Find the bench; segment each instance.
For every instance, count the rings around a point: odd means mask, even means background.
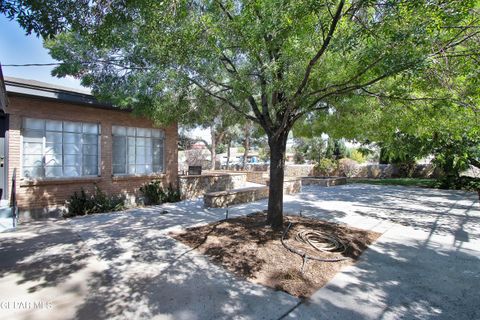
[[[217,208],[226,207],[232,205],[256,201],[262,199],[268,198],[269,190],[268,186],[263,186],[259,187],[252,187],[222,191],[206,193],[204,196],[204,207]]]

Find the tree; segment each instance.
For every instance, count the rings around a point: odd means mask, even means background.
[[[325,153],[325,157],[328,158],[335,160],[338,160],[342,158],[348,157],[348,150],[343,140],[337,139],[329,138],[327,143],[327,147]]]
[[[326,147],[325,138],[321,137],[295,137],[295,154],[299,159],[315,161],[317,163],[323,158],[325,157]]]
[[[51,5],[37,8],[39,1],[6,1],[40,13],[39,24],[50,27],[43,19],[51,17],[47,13],[65,9],[64,24],[69,31],[46,43],[53,57],[64,63],[54,71],[57,76],[73,75],[81,78],[84,84],[92,87],[94,93],[121,106],[131,106],[159,121],[173,121],[196,107],[206,110],[222,102],[222,109],[227,106],[239,116],[257,123],[266,132],[270,153],[270,184],[267,221],[274,229],[283,227],[283,186],[286,145],[288,134],[295,122],[323,111],[333,114],[340,110],[350,110],[351,114],[370,111],[374,114],[382,107],[380,88],[391,88],[388,95],[404,101],[410,98],[410,92],[393,90],[409,82],[409,75],[433,70],[438,56],[460,54],[462,44],[479,32],[476,28],[478,4],[476,0],[451,1],[437,0],[424,1],[382,0],[278,0],[248,1],[232,0],[176,1],[94,2],[75,10],[57,1],[50,0]],[[13,14],[23,23],[22,15]]]
[[[243,128],[243,143],[244,151],[242,163],[242,169],[246,169],[247,160],[250,148],[252,135],[255,128],[254,127],[252,122],[248,120],[244,123],[242,130]]]

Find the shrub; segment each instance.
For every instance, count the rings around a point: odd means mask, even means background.
[[[164,202],[165,193],[163,191],[162,182],[159,180],[155,180],[144,184],[141,188],[140,186],[140,191],[143,195],[145,204],[148,205],[155,205],[160,204]]]
[[[343,175],[347,177],[352,177],[356,175],[360,169],[360,167],[357,162],[351,159],[345,158],[341,159],[340,159],[338,163],[338,167],[339,175]]]
[[[65,216],[70,216],[72,217],[78,215],[84,215],[91,210],[91,203],[84,189],[82,188],[79,195],[76,191],[72,196],[71,196],[69,201],[67,203],[68,212]]]
[[[333,175],[337,169],[337,165],[336,161],[333,160],[328,158],[324,158],[319,161],[319,163],[315,165],[314,170],[316,175],[329,176]]]
[[[156,205],[161,204],[167,202],[176,202],[180,201],[180,194],[179,190],[174,189],[171,184],[169,186],[165,192],[163,189],[161,180],[154,180],[144,184],[140,189],[140,192],[143,194],[145,203],[147,205]]]
[[[476,178],[464,176],[456,177],[446,176],[441,179],[437,183],[436,187],[443,189],[460,189],[470,191],[475,191],[480,192],[480,178]]]
[[[363,153],[355,149],[356,150],[352,150],[349,158],[352,160],[353,160],[360,164],[365,162],[366,160],[366,158]]]
[[[177,202],[181,200],[181,195],[179,190],[178,189],[174,189],[170,183],[169,186],[166,191],[165,194],[164,202]]]
[[[68,213],[64,216],[69,217],[80,215],[99,213],[117,211],[123,210],[125,207],[125,198],[122,196],[115,196],[117,195],[109,196],[101,191],[99,187],[95,185],[95,190],[93,194],[89,194],[82,188],[79,195],[76,191],[67,202]]]

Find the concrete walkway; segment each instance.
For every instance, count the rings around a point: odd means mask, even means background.
[[[307,301],[239,279],[168,236],[170,230],[223,219],[226,209],[204,209],[201,201],[190,201],[117,213],[80,217],[66,221],[43,221],[21,226],[16,232],[0,233],[1,258],[0,263],[0,318],[19,319],[303,319],[480,319],[480,207],[475,193],[355,184],[328,188],[308,187],[300,195],[285,197],[285,211],[296,215],[301,209],[303,214],[384,233],[362,256],[357,264],[346,268]],[[266,208],[266,200],[228,209],[230,217]],[[17,304],[22,301],[31,302],[28,308]],[[45,302],[45,306],[39,307],[39,302]],[[166,209],[168,214],[159,214]]]

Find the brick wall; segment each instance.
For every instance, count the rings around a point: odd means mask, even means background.
[[[104,109],[25,97],[9,96],[9,114],[10,112],[8,159],[9,181],[11,181],[14,168],[17,168],[17,198],[20,211],[39,209],[46,211],[63,206],[65,202],[75,191],[79,191],[82,187],[86,190],[93,190],[95,184],[108,194],[123,194],[129,198],[135,198],[138,194],[139,187],[146,182],[156,178],[162,179],[165,185],[171,184],[176,188],[178,163],[177,146],[177,124],[163,128],[165,132],[165,173],[152,176],[125,176],[121,177],[112,175],[112,138],[111,133],[112,125],[128,126],[149,128],[154,127],[153,122],[145,118],[138,117],[129,112]],[[44,119],[95,122],[101,124],[101,134],[100,151],[101,155],[100,170],[100,176],[91,178],[81,178],[33,181],[24,180],[21,176],[21,125],[23,117],[28,117]]]

